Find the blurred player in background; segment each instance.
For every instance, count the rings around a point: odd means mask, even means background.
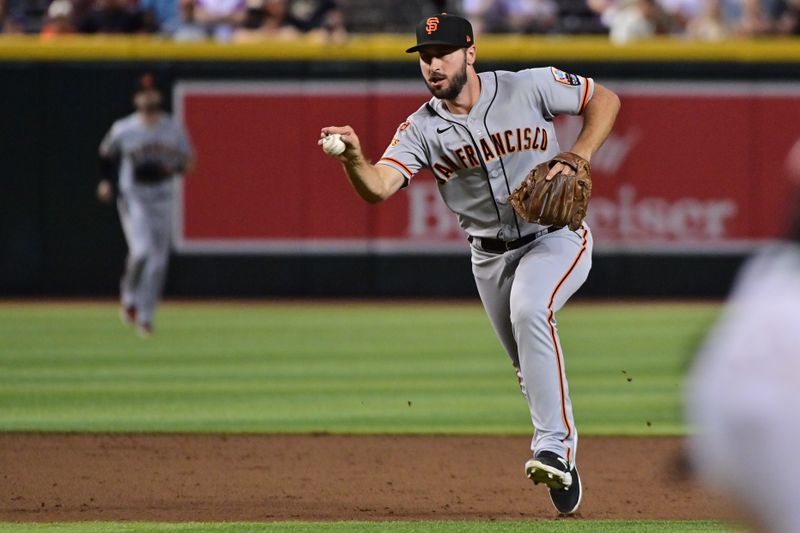
[[[125,324],[135,324],[140,335],[149,337],[153,332],[153,316],[164,285],[168,262],[173,213],[174,191],[173,178],[183,173],[190,172],[194,163],[193,152],[186,130],[161,109],[162,95],[152,75],[146,73],[138,82],[133,98],[136,112],[115,122],[100,144],[99,153],[102,178],[97,188],[97,195],[102,202],[110,203],[117,191],[117,204],[123,229],[129,250],[124,273],[121,282],[121,318]]]
[[[689,441],[692,464],[704,482],[732,497],[759,527],[771,532],[792,533],[800,532],[800,417],[797,408],[800,404],[800,180],[795,189],[794,222],[789,238],[749,260],[742,270],[722,316],[706,341],[690,374],[687,395],[687,416],[696,434]],[[800,160],[793,162],[789,157],[796,176],[800,175]]]

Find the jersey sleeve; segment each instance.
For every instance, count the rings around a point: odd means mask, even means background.
[[[405,186],[407,186],[412,177],[423,167],[427,165],[427,155],[417,128],[410,117],[399,126],[390,144],[377,164],[389,166],[399,171],[405,178]]]
[[[194,158],[194,149],[186,129],[182,125],[178,124],[177,126],[178,148],[184,160],[184,162]]]
[[[560,114],[581,115],[587,104],[592,98],[594,90],[594,83],[592,79],[566,72],[553,67],[546,67],[530,70],[535,92],[539,99],[544,118],[551,119]]]
[[[104,158],[117,158],[120,156],[119,129],[120,131],[119,123],[115,122],[106,134],[102,140],[99,147],[99,155]]]

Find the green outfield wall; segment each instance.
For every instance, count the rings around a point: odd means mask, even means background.
[[[113,120],[129,112],[133,82],[144,70],[158,74],[170,96],[178,83],[304,81],[330,82],[415,81],[419,73],[415,59],[401,52],[413,40],[411,35],[355,37],[345,45],[327,46],[310,41],[248,44],[178,44],[161,40],[133,38],[67,38],[42,42],[36,37],[8,37],[0,39],[0,186],[0,295],[114,295],[126,248],[115,211],[94,201],[97,144]],[[167,293],[182,296],[470,296],[475,294],[465,247],[463,253],[424,251],[340,253],[330,251],[275,253],[255,250],[233,253],[177,253],[172,262]],[[529,38],[512,36],[482,38],[479,42],[479,69],[517,69],[549,64],[591,76],[605,84],[659,84],[732,83],[739,89],[753,83],[763,88],[774,82],[791,98],[794,84],[800,82],[800,43],[793,40],[766,40],[713,44],[660,40],[624,47],[612,46],[602,38]],[[723,295],[740,261],[751,249],[739,238],[737,246],[680,248],[611,247],[595,255],[594,270],[582,293],[587,296],[634,297],[650,296],[711,297]],[[690,131],[693,117],[677,117]],[[759,243],[777,236],[773,234],[753,236]],[[752,132],[744,131],[752,143],[761,142]],[[698,155],[714,146],[696,146]],[[797,128],[794,121],[776,127]]]

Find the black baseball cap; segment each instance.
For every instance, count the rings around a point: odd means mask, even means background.
[[[416,26],[417,44],[405,51],[409,54],[429,45],[438,45],[451,46],[459,48],[465,48],[474,45],[474,36],[472,26],[468,20],[459,16],[443,13],[422,19]]]
[[[136,80],[134,88],[134,93],[137,93],[145,91],[150,90],[160,91],[158,81],[155,76],[151,73],[145,73],[140,77]]]

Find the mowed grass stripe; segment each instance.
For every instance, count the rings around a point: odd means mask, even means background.
[[[713,533],[744,531],[731,525],[718,522],[700,521],[640,521],[578,520],[567,519],[563,520],[519,521],[437,521],[415,522],[342,522],[320,523],[293,522],[257,523],[133,523],[96,522],[41,524],[16,524],[0,523],[0,533],[275,533],[279,532],[294,533],[322,532],[327,533],[407,533],[430,532],[455,533],[531,532],[550,533],[611,533],[632,531],[650,533],[670,533],[674,532]]]
[[[501,349],[479,304],[404,303],[397,305],[343,302],[322,304],[166,304],[159,313],[157,336],[143,341],[119,323],[112,303],[40,304],[0,304],[0,430],[97,431],[191,431],[409,433],[488,433],[529,434],[530,420],[507,357]],[[558,315],[577,423],[583,434],[679,434],[685,430],[680,417],[680,387],[689,358],[719,309],[717,305],[571,304]]]

